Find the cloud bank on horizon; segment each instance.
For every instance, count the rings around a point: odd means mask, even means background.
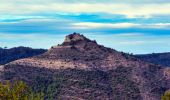
[[[84,34],[91,38],[96,39],[99,43],[116,49],[122,51],[136,53],[168,52],[170,52],[170,4],[170,0],[141,0],[143,1],[135,0],[136,1],[128,0],[122,0],[124,1],[116,0],[80,0],[29,0],[26,1],[22,0],[0,0],[0,47],[6,46],[11,47],[23,45],[24,46],[30,46],[36,48],[48,48],[52,45],[62,42],[62,38],[64,38],[64,35],[75,32],[79,32]]]

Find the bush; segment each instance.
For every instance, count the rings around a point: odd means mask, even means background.
[[[162,97],[161,96],[161,100],[170,100],[170,91],[166,91]]]
[[[0,83],[0,100],[43,100],[43,93],[35,93],[22,81],[16,81],[12,83],[8,81],[4,82],[6,83]]]

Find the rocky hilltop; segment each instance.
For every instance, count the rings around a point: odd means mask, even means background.
[[[72,99],[81,100],[126,100],[160,100],[161,95],[170,88],[170,69],[162,67],[163,66],[156,65],[142,61],[132,56],[122,52],[119,52],[113,49],[104,47],[104,46],[97,44],[97,42],[89,39],[82,35],[77,33],[74,33],[67,36],[62,44],[55,46],[51,47],[48,51],[40,55],[15,61],[5,65],[2,70],[1,80],[12,80],[16,79],[25,81],[29,84],[35,89],[39,88],[33,84],[44,85],[46,88],[49,84],[54,83],[58,84],[57,86],[52,88],[55,93],[52,98],[58,100],[56,99],[68,100]],[[47,89],[43,89],[45,93],[48,94]],[[44,99],[48,100],[48,96]]]
[[[137,59],[124,53],[120,52],[117,51],[110,48],[106,48],[103,46],[96,43],[96,41],[92,41],[88,39],[82,35],[75,33],[74,33],[67,36],[66,37],[64,42],[60,45],[54,46],[46,52],[44,54],[30,58],[28,58],[12,62],[11,64],[17,64],[27,66],[43,67],[53,69],[59,69],[74,68],[90,70],[110,70],[115,69],[120,66],[129,67],[136,66],[140,67],[141,65],[146,66],[148,66],[148,64]]]

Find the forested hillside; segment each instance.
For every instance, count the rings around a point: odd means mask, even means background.
[[[2,65],[18,59],[30,57],[41,54],[47,51],[43,49],[34,49],[27,47],[15,47],[13,48],[9,48],[11,49],[3,48],[5,49],[1,48],[0,49],[0,65]]]

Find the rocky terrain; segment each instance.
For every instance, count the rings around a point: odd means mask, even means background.
[[[159,65],[155,65],[150,63],[145,62],[125,53],[116,51],[116,50],[102,46],[78,33],[74,33],[67,36],[66,37],[64,42],[60,45],[54,46],[46,52],[37,56],[32,57],[18,60],[9,63],[2,67],[1,72],[1,81],[6,80],[23,80],[29,84],[36,91],[41,90],[47,94],[45,97],[46,100],[53,100],[55,99],[68,100],[72,99],[77,100],[160,100],[161,95],[167,90],[170,89],[170,69]]]
[[[155,53],[151,54],[146,54],[140,55],[136,55],[134,56],[144,61],[156,64],[164,66],[166,66],[170,67],[170,53]]]

